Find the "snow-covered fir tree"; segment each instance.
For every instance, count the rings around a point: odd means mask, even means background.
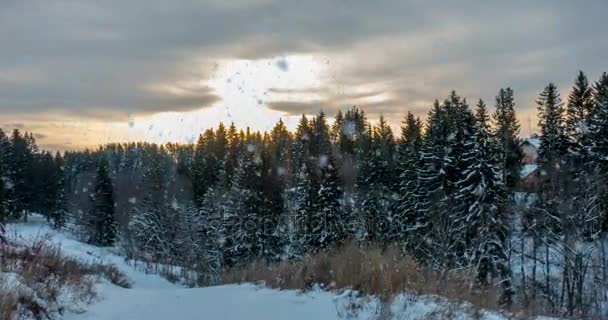
[[[495,126],[493,133],[499,148],[498,152],[500,156],[501,170],[505,183],[508,189],[513,189],[516,185],[519,178],[520,163],[522,156],[519,146],[519,140],[518,136],[520,128],[519,122],[516,115],[515,108],[514,93],[511,88],[501,88],[496,97],[496,110],[493,115],[493,119]]]
[[[489,278],[494,276],[503,287],[503,302],[510,303],[513,291],[506,244],[509,228],[509,221],[505,210],[507,203],[506,191],[500,166],[501,155],[491,135],[490,118],[485,104],[481,99],[477,105],[475,116],[475,132],[465,144],[468,150],[463,157],[467,164],[463,177],[457,184],[458,190],[456,196],[458,203],[456,210],[460,211],[458,225],[462,227],[455,230],[459,235],[455,240],[459,242],[464,250],[463,257],[468,265],[476,267],[477,281],[480,286],[486,286],[491,283]]]
[[[8,201],[6,184],[7,176],[6,178],[5,164],[2,158],[2,154],[0,154],[0,243],[6,243],[5,232],[5,224],[7,219],[9,215],[8,206]],[[0,144],[4,144],[1,141],[6,139],[1,130],[0,131]]]
[[[608,73],[604,72],[594,86],[594,94],[593,96],[595,104],[594,108],[591,114],[589,135],[590,167],[592,174],[594,190],[598,200],[600,219],[599,223],[604,231],[608,231]]]
[[[392,161],[395,149],[394,141],[392,131],[383,117],[380,117],[378,125],[373,129],[372,152],[366,165],[367,171],[364,181],[361,185],[364,199],[361,203],[361,211],[365,217],[367,232],[367,239],[373,241],[383,241],[392,238],[391,209],[393,208],[394,196],[394,182],[395,180]]]
[[[134,209],[129,228],[138,247],[146,254],[158,260],[164,257],[172,257],[176,250],[174,246],[175,240],[177,236],[177,227],[175,221],[177,214],[177,209],[169,197],[166,188],[167,180],[166,173],[168,169],[166,165],[165,155],[162,149],[152,149],[146,160],[146,170],[143,176],[143,182],[145,195],[142,200]]]
[[[564,156],[568,150],[568,141],[565,129],[565,110],[560,98],[557,88],[554,84],[550,83],[541,93],[537,101],[539,116],[539,126],[541,130],[541,145],[539,151],[539,161],[541,172],[542,186],[537,207],[537,212],[533,218],[536,222],[535,224],[544,231],[560,231],[555,229],[559,223],[565,207],[564,201],[567,200],[562,195],[566,177],[565,162]]]
[[[114,193],[112,183],[109,174],[109,166],[108,162],[105,158],[99,161],[97,171],[94,192],[92,199],[93,204],[92,211],[88,214],[90,238],[88,241],[96,245],[107,246],[113,245],[116,237],[116,227],[115,214]]]
[[[346,239],[348,230],[345,228],[346,224],[344,213],[340,202],[342,195],[338,173],[335,162],[331,156],[324,163],[320,170],[320,185],[316,199],[315,209],[312,213],[310,225],[308,239],[306,246],[321,249],[328,247]]]
[[[590,129],[590,120],[594,109],[593,90],[584,73],[580,70],[569,96],[566,110],[565,129],[568,140],[568,151],[565,157],[567,171],[563,180],[563,193],[568,194],[566,216],[562,222],[562,228],[567,229],[570,234],[575,234],[582,228],[590,237],[598,228],[599,220],[597,207],[598,201],[594,179],[592,160],[589,155],[591,144]]]
[[[415,225],[417,213],[416,207],[417,201],[416,193],[418,180],[417,170],[421,167],[420,159],[420,155],[422,144],[422,124],[419,118],[417,118],[409,111],[401,128],[401,139],[397,147],[397,151],[396,168],[395,173],[399,175],[397,180],[398,186],[398,198],[395,202],[392,211],[391,223],[393,226],[392,230],[395,240],[402,242],[408,242],[407,234],[407,229]]]
[[[261,191],[261,160],[258,148],[261,142],[254,136],[250,136],[247,143],[247,149],[240,158],[239,164],[232,189],[236,201],[233,207],[229,209],[232,216],[237,218],[238,224],[232,235],[233,244],[231,250],[231,256],[239,263],[245,263],[250,262],[259,257],[262,251],[263,237],[263,229],[261,226],[264,207],[264,202],[263,195]]]
[[[57,152],[54,159],[54,175],[56,191],[54,194],[54,199],[51,199],[52,203],[50,217],[54,224],[55,228],[61,228],[65,225],[67,217],[66,203],[65,188],[65,172],[64,163],[61,154]]]
[[[445,200],[448,196],[449,179],[444,168],[446,161],[452,161],[447,154],[448,147],[447,143],[449,134],[445,110],[436,100],[427,118],[426,133],[420,155],[422,165],[417,169],[418,182],[416,186],[416,200],[415,207],[417,212],[415,222],[412,226],[407,229],[407,250],[418,259],[430,263],[433,256],[433,229],[436,225],[434,221],[439,221],[449,209]]]
[[[34,184],[30,182],[33,175],[32,167],[33,163],[32,146],[28,145],[30,141],[26,138],[29,134],[22,135],[18,129],[15,129],[10,139],[10,148],[8,152],[8,158],[9,160],[7,164],[10,182],[9,202],[10,206],[9,211],[17,218],[22,217],[26,220],[27,216],[27,212],[30,207],[31,201],[33,194],[31,188]]]
[[[589,83],[585,74],[581,70],[576,78],[568,99],[566,110],[565,129],[569,139],[569,156],[571,165],[582,169],[583,165],[587,160],[587,142],[589,131],[589,121],[594,107],[593,94],[593,89]]]

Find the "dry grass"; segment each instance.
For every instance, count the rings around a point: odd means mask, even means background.
[[[23,246],[14,244],[0,245],[0,274],[11,275],[12,283],[0,283],[0,320],[29,319],[50,319],[53,314],[60,313],[64,311],[60,300],[63,294],[69,293],[74,302],[90,303],[95,297],[94,285],[100,277],[106,278],[113,283],[125,287],[130,287],[129,283],[123,274],[113,266],[80,262],[80,261],[64,257],[59,248],[48,245],[47,239],[41,238],[27,246]],[[0,277],[0,282],[6,281],[5,277]]]
[[[247,266],[226,270],[223,283],[263,282],[267,285],[274,288],[304,290],[318,284],[329,290],[344,289],[353,289],[365,295],[375,295],[384,299],[389,299],[399,293],[408,292],[424,295],[440,295],[451,300],[466,301],[479,308],[498,309],[498,293],[494,290],[471,290],[470,276],[465,273],[454,273],[443,275],[421,268],[413,259],[403,256],[398,248],[382,248],[373,244],[360,245],[351,243],[339,248],[306,256],[301,261],[283,262],[276,264],[269,264],[264,261],[258,261]]]

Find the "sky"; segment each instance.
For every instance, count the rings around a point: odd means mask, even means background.
[[[115,0],[93,1],[67,0],[0,0],[0,125],[6,132],[15,128],[33,133],[42,149],[60,150],[79,149],[109,142],[140,140],[155,142],[192,142],[205,129],[223,122],[265,131],[281,118],[293,129],[300,114],[314,114],[322,110],[330,116],[353,105],[364,109],[373,122],[383,114],[396,130],[408,110],[424,118],[433,101],[443,99],[454,89],[472,104],[481,98],[494,107],[494,96],[501,87],[513,87],[523,135],[536,131],[535,97],[550,82],[557,84],[565,101],[576,73],[583,69],[593,82],[608,68],[608,38],[605,34],[605,17],[608,12],[608,2],[603,0],[573,1],[559,0],[551,1],[319,0]]]

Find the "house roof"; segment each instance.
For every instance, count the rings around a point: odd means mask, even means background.
[[[537,136],[534,136],[527,138],[522,141],[521,144],[522,145],[526,144],[531,145],[538,149],[541,145],[541,141],[539,137]]]
[[[520,171],[520,177],[523,178],[527,177],[529,175],[538,170],[538,166],[535,164],[527,164],[523,166],[522,167]]]

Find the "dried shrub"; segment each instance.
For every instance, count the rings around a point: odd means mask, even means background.
[[[400,250],[395,247],[384,248],[380,245],[349,243],[340,247],[305,256],[302,260],[276,263],[268,263],[262,260],[256,261],[248,265],[232,268],[225,271],[223,283],[261,282],[270,287],[284,289],[306,290],[317,284],[328,290],[353,289],[365,295],[374,295],[384,299],[389,299],[400,293],[409,292],[424,295],[438,295],[453,300],[469,302],[473,306],[481,308],[498,309],[498,292],[492,289],[482,290],[471,290],[471,276],[466,272],[456,272],[445,275],[421,267],[411,257],[403,256]]]
[[[130,287],[129,281],[116,267],[94,263],[87,263],[62,256],[60,248],[48,244],[48,238],[40,237],[27,246],[10,243],[0,246],[0,320],[9,320],[30,318],[37,319],[51,319],[52,315],[64,311],[60,301],[62,295],[68,291],[74,302],[90,303],[96,295],[94,288],[98,278],[103,277],[115,284],[126,288]],[[7,284],[7,277],[13,280]]]

